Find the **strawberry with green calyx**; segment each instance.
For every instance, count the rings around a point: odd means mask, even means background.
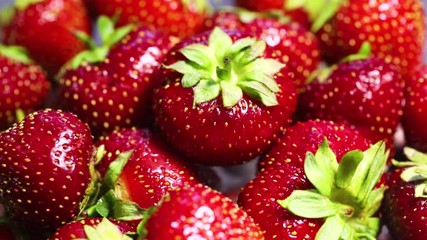
[[[282,70],[284,65],[267,54],[268,47],[264,41],[251,38],[244,37],[244,33],[233,32],[229,35],[216,27],[212,32],[206,32],[181,42],[172,50],[165,59],[164,66],[157,77],[164,81],[164,85],[155,90],[153,101],[156,123],[168,141],[177,149],[196,162],[214,165],[229,165],[241,163],[255,157],[265,151],[277,137],[281,129],[289,123],[296,103],[296,92],[292,80]]]
[[[418,151],[412,148],[405,147],[404,152],[409,161],[404,162],[392,161],[397,168],[392,170],[389,174],[388,182],[389,188],[385,193],[382,209],[383,216],[383,220],[388,228],[391,236],[395,239],[410,240],[408,239],[419,240],[424,239],[427,233],[427,218],[426,220],[427,208],[427,154]]]
[[[73,34],[77,31],[85,32],[90,35],[91,29],[90,20],[86,10],[81,0],[16,0],[14,5],[7,8],[3,11],[0,24],[3,28],[3,42],[9,45],[17,45],[24,46],[28,51],[31,57],[47,71],[50,77],[54,77],[60,68],[68,61],[81,51],[85,50],[86,46]]]
[[[86,40],[93,48],[76,56],[62,72],[59,82],[59,88],[57,92],[57,107],[77,114],[80,118],[88,123],[95,137],[102,136],[122,127],[145,126],[151,122],[151,94],[156,83],[153,76],[168,50],[174,43],[174,38],[142,27],[136,28],[130,25],[114,29],[114,23],[106,17],[100,17],[98,23],[102,43],[99,47],[90,40]],[[87,38],[81,34],[81,38]]]
[[[43,106],[50,89],[50,84],[44,71],[29,58],[24,48],[17,46],[8,46],[0,45],[0,82],[3,87],[0,91],[0,131],[8,128],[15,122],[19,120],[19,114],[22,113],[24,114],[29,113]]]
[[[325,219],[325,223],[321,227],[316,235],[316,239],[357,239],[362,238],[375,239],[379,233],[381,226],[379,217],[374,217],[380,207],[382,198],[386,187],[374,188],[384,172],[388,154],[385,149],[385,143],[379,142],[367,150],[363,152],[359,150],[350,151],[343,156],[340,163],[338,163],[335,155],[329,147],[326,139],[320,146],[318,150],[315,154],[308,152],[304,165],[304,169],[308,179],[315,187],[315,189],[307,190],[295,190],[287,199],[277,201],[283,207],[294,214],[301,217],[308,218],[316,218]]]

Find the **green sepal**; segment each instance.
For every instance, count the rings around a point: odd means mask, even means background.
[[[146,228],[146,224],[148,220],[153,213],[157,211],[158,207],[159,206],[155,205],[145,210],[142,220],[140,222],[137,227],[137,232],[138,236],[137,240],[145,240],[146,236],[147,236],[148,232]],[[157,204],[160,205],[160,204],[161,203]]]
[[[360,215],[365,216],[372,216],[378,211],[381,206],[382,200],[384,196],[384,192],[386,191],[386,187],[381,187],[373,190],[370,193],[366,201],[368,203],[365,208],[364,208],[360,214]]]
[[[90,212],[90,216],[94,216],[99,215],[103,217],[107,217],[112,218],[123,221],[137,220],[142,219],[144,215],[145,209],[140,208],[139,205],[133,202],[125,200],[119,198],[115,191],[111,189],[101,197],[98,201],[92,208]]]
[[[221,84],[221,88],[223,103],[224,106],[228,108],[233,106],[237,104],[239,100],[243,97],[243,93],[242,89],[231,83],[224,81],[223,81],[219,84]]]
[[[420,198],[427,198],[427,183],[423,182],[425,183],[418,184],[415,188],[415,191],[414,196]]]
[[[117,158],[112,162],[110,164],[107,171],[106,172],[103,181],[103,188],[112,189],[114,189],[116,185],[118,179],[127,163],[131,157],[133,153],[133,149],[119,154]]]
[[[260,82],[254,81],[248,81],[244,82],[241,82],[239,85],[245,93],[249,95],[251,97],[261,102],[266,106],[273,106],[278,105],[278,103],[277,98],[274,92],[270,91],[270,89],[264,84]]]
[[[342,158],[337,171],[335,181],[338,188],[346,188],[350,185],[358,165],[359,165],[363,158],[363,152],[359,150],[352,150],[354,151],[347,152]]]
[[[416,181],[423,180],[427,179],[427,165],[425,166],[415,166],[406,168],[401,174],[401,179],[406,182]]]
[[[209,1],[207,0],[181,0],[184,6],[188,9],[194,9],[194,7],[196,11],[200,13],[207,12],[209,12],[212,8]]]
[[[16,122],[20,122],[24,119],[26,114],[25,115],[25,111],[20,108],[18,108],[17,110],[16,108],[15,114],[16,118]]]
[[[46,0],[15,0],[15,4],[14,5],[16,8],[17,9],[21,11],[26,9],[29,6],[33,4],[40,3]]]
[[[427,154],[421,152],[416,150],[416,149],[408,147],[405,147],[404,149],[404,153],[408,158],[411,162],[421,164],[426,164],[427,166]],[[400,165],[395,165],[398,166]]]
[[[199,103],[201,103],[209,101],[213,99],[214,99],[220,95],[220,86],[218,82],[210,80],[201,80],[194,88],[194,106],[195,106]]]
[[[20,46],[8,46],[0,44],[0,55],[2,55],[6,57],[25,64],[29,64],[33,62],[29,56],[27,50],[24,48]]]
[[[368,41],[364,41],[360,47],[357,53],[351,54],[345,57],[338,62],[340,63],[344,63],[353,61],[360,60],[368,59],[371,55],[371,45]]]
[[[230,36],[222,30],[220,28],[216,27],[212,32],[209,38],[208,46],[210,50],[206,52],[209,53],[213,52],[214,53],[209,55],[214,55],[217,62],[221,68],[223,68],[222,64],[223,64],[225,56],[229,50],[233,47],[233,42]]]
[[[304,190],[295,190],[289,197],[284,200],[278,200],[277,202],[284,208],[296,215],[301,217],[308,218],[323,218],[332,216],[337,214],[338,212],[337,206],[329,200],[329,198],[321,194],[316,191]]]
[[[333,215],[333,216],[326,218],[325,222],[319,230],[315,238],[317,240],[340,240],[340,238],[347,224],[337,215]]]
[[[132,238],[131,238],[125,234],[121,233],[120,229],[110,221],[106,218],[104,218],[98,225],[94,226],[85,225],[84,228],[85,233],[88,239],[89,240],[132,240]]]
[[[15,15],[16,11],[15,7],[12,5],[8,5],[10,6],[7,6],[0,11],[0,26],[5,26],[9,24],[10,24],[13,19]]]
[[[309,12],[309,15],[313,22],[312,21],[311,30],[312,32],[316,32],[320,30],[325,24],[328,21],[334,16],[341,6],[342,4],[345,0],[330,0],[328,1],[323,1],[326,6],[322,4],[322,7],[319,3],[319,5],[315,5],[311,3],[311,1],[305,5],[306,7],[307,12]],[[313,1],[316,2],[318,1]]]
[[[205,53],[209,51],[208,46],[203,45],[199,44],[193,44],[180,50],[181,53],[189,60],[196,63],[202,67],[207,67],[212,66],[212,62],[211,59],[213,59],[205,54]]]

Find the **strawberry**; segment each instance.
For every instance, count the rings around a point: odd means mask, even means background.
[[[383,219],[393,239],[406,240],[419,240],[424,239],[427,234],[427,220],[425,217],[427,213],[427,194],[426,190],[427,182],[427,178],[425,173],[427,168],[427,155],[410,148],[405,148],[404,152],[410,160],[409,162],[393,162],[398,167],[390,172],[388,182],[389,188],[385,194],[382,209]]]
[[[159,0],[155,1],[147,0],[132,0],[128,1],[114,0],[93,0],[93,5],[97,14],[106,15],[112,17],[118,14],[118,22],[119,26],[136,22],[153,30],[159,30],[169,34],[171,34],[180,38],[184,38],[193,36],[201,26],[209,10],[209,2],[206,0]]]
[[[212,165],[229,165],[242,163],[264,152],[275,140],[280,133],[281,129],[289,123],[296,104],[296,91],[291,79],[280,70],[284,65],[268,55],[268,46],[264,41],[246,37],[240,32],[231,32],[229,36],[218,27],[212,31],[200,34],[191,39],[185,40],[174,47],[165,59],[164,64],[157,77],[164,81],[164,85],[155,90],[153,98],[155,120],[157,125],[169,143],[189,158],[196,162]]]
[[[140,238],[145,240],[162,239],[206,239],[211,240],[216,239],[220,240],[231,239],[245,239],[249,240],[264,239],[261,232],[258,227],[248,215],[229,199],[221,194],[201,184],[191,186],[186,185],[172,192],[164,198],[160,206],[154,210],[145,223],[143,232],[146,238]]]
[[[326,60],[330,62],[336,62],[349,54],[356,53],[365,41],[371,43],[373,56],[384,59],[388,63],[392,63],[399,67],[402,74],[411,74],[414,67],[422,63],[422,58],[425,41],[425,21],[423,3],[419,0],[389,0],[367,1],[350,0],[348,1],[330,1],[322,0],[323,4],[323,8],[315,21],[313,30],[320,39],[322,51]],[[306,6],[311,3],[307,0]],[[323,10],[328,8],[328,12]]]
[[[356,128],[366,137],[370,139],[374,142],[381,140],[385,140],[389,148],[393,148],[393,137],[400,119],[402,112],[404,97],[404,86],[402,77],[393,66],[378,58],[369,58],[365,59],[351,60],[332,66],[315,77],[312,82],[307,85],[305,92],[301,93],[299,97],[298,110],[303,119],[312,119],[317,118],[347,123]]]
[[[83,199],[90,180],[88,165],[93,157],[95,150],[89,128],[74,115],[64,112],[46,109],[29,114],[20,122],[0,134],[0,199],[12,221],[25,227],[27,231],[34,230],[53,229],[75,218],[79,212],[79,203]]]
[[[17,239],[14,233],[10,227],[6,225],[0,225],[0,235],[2,240],[15,240]]]
[[[86,45],[78,39],[75,33],[79,31],[89,34],[91,30],[91,24],[86,10],[83,4],[82,0],[25,0],[23,1],[16,1],[15,5],[7,8],[3,14],[5,15],[3,24],[4,38],[4,42],[11,45],[19,45],[25,47],[28,51],[31,57],[38,63],[48,72],[50,77],[53,77],[64,64],[78,53],[86,49]]]
[[[157,204],[161,197],[171,190],[180,187],[186,183],[194,183],[195,181],[192,170],[186,163],[155,135],[151,134],[150,132],[136,129],[122,129],[100,139],[97,145],[105,147],[105,154],[97,166],[101,176],[105,176],[108,168],[114,160],[118,157],[118,153],[133,150],[132,156],[128,159],[117,180],[117,190],[124,200],[135,202],[142,208],[148,208]]]
[[[378,190],[370,191],[379,181],[387,158],[384,148],[384,144],[377,144],[369,148],[368,140],[355,131],[346,126],[324,121],[317,120],[297,124],[288,128],[283,136],[262,161],[264,167],[258,175],[243,188],[238,200],[239,204],[259,225],[267,239],[354,239],[350,237],[343,237],[344,233],[357,235],[365,233],[374,238],[379,230],[379,219],[371,217],[379,207],[384,188],[377,185]],[[329,231],[338,236],[321,235]],[[332,221],[334,230],[330,231]],[[309,204],[311,198],[313,205]]]
[[[425,123],[427,122],[427,106],[425,103],[427,100],[427,65],[423,65],[414,70],[414,74],[409,77],[406,81],[406,94],[405,98],[406,102],[403,112],[403,115],[401,123],[405,133],[406,145],[413,147],[422,152],[427,152],[427,127]]]
[[[0,45],[0,82],[3,87],[0,93],[0,131],[8,128],[16,121],[17,111],[21,111],[25,113],[29,113],[41,107],[46,99],[50,88],[50,84],[44,71],[27,56],[23,48],[14,46],[6,46]]]
[[[216,26],[220,27],[224,30],[231,31],[237,29],[241,31],[246,31],[260,39],[264,40],[268,46],[266,50],[266,54],[286,65],[285,69],[294,81],[297,88],[300,92],[305,86],[305,81],[309,76],[313,72],[317,69],[320,63],[320,49],[318,41],[314,35],[299,24],[291,22],[284,16],[279,14],[265,13],[260,13],[252,12],[240,9],[226,9],[217,11],[212,17],[206,19],[203,30],[212,29]]]
[[[166,35],[142,27],[132,30],[133,26],[126,26],[114,30],[114,23],[106,17],[100,17],[98,23],[103,44],[99,46],[92,43],[93,49],[81,53],[73,59],[64,71],[59,83],[59,88],[57,94],[57,107],[77,114],[80,118],[88,123],[95,137],[110,133],[117,128],[148,125],[151,118],[151,93],[155,85],[153,74],[160,64],[164,56],[173,43],[173,39]]]
[[[89,218],[71,222],[59,228],[49,240],[64,240],[87,239],[93,239],[116,240],[120,239],[123,240],[131,240],[132,238],[125,233],[136,233],[136,226],[127,222],[111,220],[99,218]]]

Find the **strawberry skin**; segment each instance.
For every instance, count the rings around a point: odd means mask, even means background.
[[[159,30],[172,35],[182,38],[193,36],[198,30],[202,24],[207,14],[209,5],[207,0],[160,0],[156,1],[146,0],[133,0],[129,1],[113,0],[94,0],[93,5],[97,14],[100,15],[106,15],[111,17],[119,13],[118,25],[123,25],[136,22],[153,30]]]
[[[414,74],[409,77],[406,82],[406,103],[403,111],[402,124],[405,133],[406,145],[413,147],[422,152],[427,152],[427,127],[425,123],[427,122],[427,106],[425,103],[427,100],[427,65],[422,65],[415,70]]]
[[[46,99],[50,89],[50,84],[45,73],[41,68],[41,67],[33,63],[23,63],[0,54],[0,83],[2,87],[0,91],[0,131],[9,128],[16,120],[16,112],[18,109],[24,111],[25,113],[29,113],[41,107]]]
[[[121,194],[125,199],[136,203],[142,208],[148,208],[157,204],[162,197],[170,190],[181,187],[183,184],[196,182],[191,168],[158,137],[147,131],[135,129],[122,129],[100,139],[97,145],[105,145],[105,155],[97,166],[97,168],[103,177],[111,162],[117,158],[118,153],[133,150],[132,155],[121,173],[117,184],[120,185]]]
[[[74,115],[64,112],[46,109],[28,115],[24,120],[0,134],[0,180],[0,198],[10,218],[21,226],[25,226],[29,229],[53,229],[75,218],[79,210],[79,204],[84,195],[90,180],[88,165],[92,158],[95,150],[89,128]]]
[[[320,40],[323,54],[326,60],[330,62],[336,62],[348,55],[357,52],[364,41],[368,41],[371,45],[373,55],[383,59],[387,62],[395,64],[403,74],[410,74],[414,67],[422,63],[423,52],[425,36],[425,19],[422,1],[418,0],[389,0],[367,1],[349,0],[351,1],[344,1],[334,16],[316,33]]]
[[[7,23],[3,26],[4,36],[4,42],[10,45],[17,45],[24,46],[29,52],[31,57],[38,63],[48,72],[50,77],[53,77],[64,64],[78,53],[86,49],[86,45],[75,36],[73,32],[80,31],[89,34],[91,30],[91,24],[85,7],[81,0],[45,0],[40,2],[31,4],[22,10],[17,10],[14,17]]]
[[[377,58],[370,58],[363,60],[357,60],[339,64],[334,69],[326,79],[317,78],[307,85],[306,91],[299,95],[298,111],[304,119],[313,119],[317,118],[347,123],[356,128],[366,137],[370,139],[374,142],[381,140],[386,140],[389,147],[393,147],[393,137],[402,114],[404,91],[404,85],[399,73],[395,69],[392,65],[386,63],[382,60]]]
[[[153,74],[160,65],[167,51],[173,44],[173,39],[166,35],[140,27],[133,31],[112,48],[104,60],[90,64],[84,63],[75,69],[69,67],[61,78],[57,94],[58,98],[58,107],[72,112],[88,123],[95,137],[110,133],[114,130],[124,127],[143,126],[148,124],[151,119],[151,107],[150,103],[152,90],[156,84],[153,78]]]
[[[145,239],[149,240],[160,239],[206,239],[210,240],[243,239],[253,240],[258,239],[265,239],[258,227],[248,215],[229,199],[221,194],[201,184],[192,186],[187,185],[172,192],[165,198],[161,204],[149,218],[145,226],[147,234]]]

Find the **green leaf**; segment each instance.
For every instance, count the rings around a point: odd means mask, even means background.
[[[256,12],[248,11],[243,9],[239,9],[237,12],[239,17],[239,20],[243,23],[247,24],[252,22],[253,21],[259,16]]]
[[[20,46],[9,46],[1,45],[0,43],[0,54],[6,57],[25,64],[29,64],[33,62],[32,61],[27,52],[26,49]]]
[[[143,218],[145,210],[139,207],[139,205],[133,202],[119,199],[115,203],[112,210],[112,215],[109,217],[111,217],[118,220],[125,221],[138,220]]]
[[[115,25],[113,21],[109,17],[105,16],[100,16],[97,21],[97,26],[99,30],[101,41],[104,43],[108,41],[109,39],[109,38],[115,30],[114,25]]]
[[[112,162],[111,163],[106,173],[105,174],[103,181],[103,187],[107,188],[108,189],[114,189],[116,185],[116,183],[124,168],[131,156],[132,156],[133,150],[131,150],[119,154],[117,158]]]
[[[384,193],[386,190],[385,186],[380,188],[377,188],[370,192],[368,197],[366,201],[368,203],[367,204],[360,214],[360,216],[366,217],[370,217],[375,215],[378,211],[381,205],[383,197],[384,197]]]
[[[358,52],[354,54],[351,54],[340,60],[340,63],[350,62],[352,61],[359,60],[363,60],[369,58],[371,55],[371,46],[369,42],[368,41],[364,41],[366,42],[363,42]]]
[[[219,96],[220,92],[220,84],[217,82],[210,80],[201,80],[194,88],[194,105],[212,100]]]
[[[141,222],[138,224],[137,231],[139,238],[138,236],[138,240],[145,240],[145,238],[148,233],[147,229],[145,227],[148,220],[153,213],[156,212],[156,211],[158,207],[157,206],[153,206],[149,208],[144,212],[144,215]]]
[[[278,105],[276,94],[270,90],[267,86],[262,83],[255,81],[244,81],[246,82],[242,82],[237,86],[240,86],[244,92],[245,93],[251,97],[261,102],[266,106],[274,106]]]
[[[180,50],[181,53],[189,60],[199,65],[204,68],[211,68],[215,65],[212,62],[212,56],[209,56],[211,55],[206,53],[210,53],[211,49],[207,46],[199,44],[192,44],[190,45],[185,47]]]
[[[105,154],[105,145],[103,144],[99,146],[96,150],[96,156],[94,165],[97,165],[103,158]]]
[[[196,72],[187,72],[189,73],[185,73],[182,78],[182,85],[185,89],[186,88],[192,87],[199,83],[202,79],[202,75]]]
[[[197,71],[195,67],[194,67],[190,64],[184,61],[179,61],[169,65],[162,65],[167,69],[172,69],[182,74],[191,73]]]
[[[80,31],[74,31],[73,33],[77,38],[88,46],[89,49],[95,49],[97,46],[95,41],[93,40],[91,36],[89,36],[86,32]]]
[[[342,189],[347,188],[350,184],[352,180],[358,165],[362,161],[363,157],[363,152],[359,150],[355,150],[353,151],[347,152],[342,158],[338,167],[338,170],[336,176],[336,180],[335,180],[337,187],[342,188]]]
[[[88,240],[131,240],[131,238],[122,233],[119,228],[110,221],[108,219],[104,218],[99,224],[94,227],[93,227],[86,225],[84,227],[85,232],[88,238]]]
[[[417,198],[427,198],[427,183],[422,183],[420,184],[415,187],[415,191],[414,196]]]
[[[274,75],[280,71],[285,65],[278,61],[274,59],[258,58],[246,66],[247,72],[262,72],[265,74],[273,76]]]
[[[15,0],[15,7],[19,10],[21,11],[26,9],[29,6],[33,4],[40,3],[46,0]]]
[[[313,6],[313,9],[308,11],[311,12],[312,17],[310,18],[315,18],[313,24],[312,22],[311,30],[312,32],[316,32],[321,29],[326,22],[334,16],[341,6],[343,0],[329,0],[327,6],[328,7],[322,6],[322,11],[315,9],[321,6]],[[307,4],[308,7],[311,4]]]
[[[246,81],[257,81],[263,84],[271,91],[276,93],[280,91],[279,85],[277,83],[274,79],[275,78],[262,72],[254,72],[248,74],[248,80]]]
[[[7,6],[0,11],[0,26],[5,26],[9,24],[13,19],[15,15],[16,11],[14,6],[12,5],[8,6]]]
[[[104,44],[108,46],[112,46],[119,42],[126,36],[135,29],[135,26],[131,24],[132,25],[126,25],[122,27],[118,28],[108,37],[107,41],[104,42]]]
[[[335,182],[335,177],[338,167],[338,165],[335,154],[333,152],[330,148],[327,139],[325,138],[320,145],[314,156],[311,152],[306,153],[306,158],[304,163],[304,167],[307,177],[320,193],[326,196],[330,196],[333,187]]]
[[[209,38],[209,45],[208,45],[210,49],[214,50],[215,56],[218,61],[218,64],[223,64],[222,63],[226,55],[231,47],[233,43],[231,37],[220,28],[219,27],[215,27],[211,34]],[[222,67],[221,65],[219,66]]]
[[[345,228],[346,228],[346,224],[337,214],[326,219],[325,223],[321,227],[316,235],[315,239],[318,240],[340,240],[340,238]]]
[[[425,166],[415,166],[406,168],[401,174],[401,179],[406,182],[417,181],[419,180],[423,180],[427,179],[427,165]]]
[[[85,225],[84,228],[85,233],[88,239],[89,240],[104,240],[103,236],[93,227],[88,225]]]
[[[243,92],[241,88],[232,83],[231,83],[225,81],[220,82],[221,86],[223,104],[226,108],[230,108],[237,104],[243,96]]]
[[[309,190],[295,190],[289,197],[284,200],[278,200],[279,205],[296,215],[301,217],[308,218],[323,218],[331,216],[336,215],[338,211],[334,203],[329,200],[329,198],[322,195],[317,192]]]
[[[17,108],[19,109],[16,109],[15,113],[16,117],[16,122],[21,122],[25,117],[25,113],[21,108]]]
[[[408,158],[409,159],[413,162],[423,164],[427,164],[427,154],[421,152],[416,150],[416,149],[408,147],[405,147],[404,149],[404,153]]]
[[[237,40],[234,44],[233,44],[228,52],[233,56],[243,51],[248,48],[256,42],[256,40],[255,38],[251,38],[248,37]]]
[[[245,53],[243,59],[241,60],[245,63],[248,63],[253,61],[264,54],[266,48],[266,44],[265,41],[256,41],[255,43],[250,46],[250,48],[246,49],[244,53]],[[279,70],[284,66],[282,64]],[[280,66],[280,64],[276,64],[279,66]],[[277,71],[273,72],[276,73]]]

